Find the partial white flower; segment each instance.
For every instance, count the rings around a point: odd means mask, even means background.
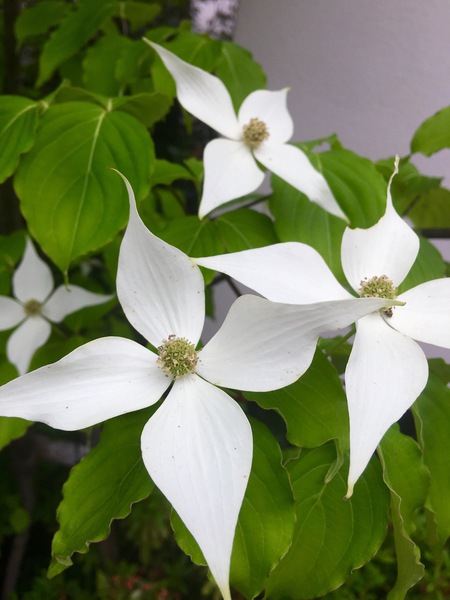
[[[336,201],[324,177],[313,167],[305,154],[297,147],[287,144],[293,134],[293,123],[286,105],[287,89],[276,91],[259,90],[252,93],[244,100],[236,116],[229,93],[220,79],[184,61],[166,49],[148,40],[144,40],[157,52],[176,83],[178,100],[185,109],[223,136],[208,143],[204,152],[204,186],[199,212],[201,218],[222,204],[250,193],[257,189],[264,179],[264,172],[257,166],[257,161],[303,193],[330,213],[347,220],[345,215]]]
[[[129,321],[158,351],[154,352],[128,339],[108,337],[87,343],[56,363],[27,374],[0,388],[0,414],[44,422],[55,428],[70,430],[84,428],[122,414],[155,404],[171,385],[167,398],[144,427],[141,442],[143,459],[150,476],[168,499],[198,543],[224,598],[230,600],[229,579],[230,558],[236,524],[250,472],[252,457],[252,434],[247,418],[237,403],[216,386],[256,391],[267,391],[284,387],[299,378],[311,363],[320,331],[346,326],[354,320],[386,304],[385,300],[370,298],[364,300],[346,299],[332,303],[325,302],[301,307],[274,303],[255,296],[242,296],[233,305],[222,327],[201,351],[196,351],[204,320],[204,284],[200,269],[185,254],[154,236],[145,226],[138,215],[132,190],[126,180],[130,201],[130,220],[120,249],[117,286],[119,300]]]
[[[341,255],[344,272],[354,291],[362,296],[377,296],[396,299],[405,305],[378,311],[357,320],[355,340],[345,375],[350,422],[350,469],[348,479],[348,497],[352,494],[353,487],[388,428],[402,416],[420,394],[427,382],[428,367],[425,355],[415,340],[450,348],[450,279],[446,278],[427,282],[398,295],[396,290],[411,269],[419,250],[419,239],[409,226],[402,220],[393,207],[389,181],[386,212],[376,225],[367,229],[346,229],[342,242]],[[321,256],[312,248],[304,244],[292,242],[232,254],[194,259],[199,265],[226,273],[273,301],[299,304],[351,297],[349,293],[339,284]]]
[[[14,298],[0,296],[0,330],[6,330],[17,327],[10,336],[7,343],[6,351],[8,360],[15,366],[21,375],[27,372],[32,358],[36,350],[46,343],[51,333],[51,322],[58,323],[71,313],[86,307],[101,304],[110,300],[113,296],[94,293],[75,285],[66,286],[62,285],[55,289],[51,269],[38,255],[32,242],[27,239],[24,255],[20,264],[13,276],[12,285]]]

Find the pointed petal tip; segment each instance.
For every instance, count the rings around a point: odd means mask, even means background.
[[[349,500],[352,496],[353,494],[354,484],[349,482],[348,484],[348,488],[345,497],[344,495],[344,500]]]

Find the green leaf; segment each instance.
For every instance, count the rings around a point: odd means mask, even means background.
[[[223,41],[221,47],[220,56],[215,66],[215,73],[225,84],[231,96],[236,112],[245,98],[252,92],[266,87],[266,77],[262,68],[253,58],[249,51],[234,43],[229,41]]]
[[[299,600],[314,599],[323,595],[342,584],[352,569],[357,569],[371,559],[381,544],[386,533],[389,496],[383,483],[379,463],[373,458],[355,488],[353,496],[348,500],[344,500],[346,489],[346,474],[341,471],[327,483],[323,483],[336,458],[335,444],[329,444],[310,450],[302,450],[298,458],[287,463],[295,496],[297,517],[292,546],[271,575],[266,586],[266,596],[272,600]]]
[[[266,579],[290,546],[295,520],[293,495],[288,476],[281,464],[281,451],[276,441],[268,429],[261,422],[251,419],[254,442],[254,450],[251,474],[239,518],[233,548],[230,578],[231,585],[249,599],[253,598],[264,588]],[[177,515],[173,512],[172,521],[178,543],[186,553],[191,555],[197,564],[206,564],[199,548]]]
[[[450,535],[450,454],[448,450],[448,443],[450,439],[450,390],[440,376],[440,359],[429,359],[430,371],[428,383],[425,389],[412,408],[420,445],[422,449],[424,462],[430,473],[429,505],[434,512],[435,523],[441,543],[444,544]]]
[[[347,450],[349,446],[348,435],[348,415],[346,398],[337,371],[320,350],[317,350],[312,363],[307,372],[296,382],[280,390],[273,392],[245,392],[245,397],[256,402],[264,409],[274,409],[283,417],[287,427],[287,438],[293,445],[309,448],[319,446],[330,440],[338,439],[342,449]]]
[[[222,253],[223,248],[217,235],[213,222],[202,220],[195,216],[184,216],[170,221],[164,229],[158,231],[158,235],[168,243],[177,247],[189,256],[195,257],[206,256]]]
[[[274,226],[280,241],[298,241],[310,245],[320,253],[334,274],[342,283],[346,282],[341,263],[340,256],[342,236],[346,226],[344,221],[328,213],[317,205],[309,201],[306,196],[276,176],[272,176],[272,185],[273,193],[270,199],[270,209],[275,219]]]
[[[126,38],[117,34],[106,35],[101,38],[87,50],[83,63],[84,79],[87,89],[108,96],[117,96],[121,91],[121,84],[117,79],[115,75],[117,61],[125,50],[132,42]]]
[[[84,0],[77,4],[77,9],[72,11],[62,22],[59,28],[55,30],[48,41],[44,46],[40,59],[39,77],[36,86],[40,86],[47,81],[59,66],[78,52],[90,38],[94,35],[107,19],[113,16],[117,10],[117,0]]]
[[[386,204],[387,187],[384,179],[371,161],[345,149],[337,149],[317,154],[310,154],[311,161],[325,177],[338,203],[349,218],[351,227],[367,228],[375,224],[385,212]]]
[[[450,229],[450,190],[439,187],[430,191],[419,199],[412,207],[410,211],[406,214],[413,222],[415,226],[421,229]]]
[[[424,176],[419,171],[416,166],[407,160],[403,159],[400,162],[398,174],[394,177],[391,189],[394,206],[400,215],[409,215],[411,208],[419,201],[422,196],[439,187],[442,180],[441,178]],[[376,167],[383,175],[387,184],[392,174],[392,166],[394,163],[394,156],[376,163]]]
[[[2,150],[0,157],[0,182],[2,182],[10,176],[14,171],[19,161],[21,155],[29,150],[33,146],[38,119],[38,104],[24,97],[23,96],[0,96],[0,142]]]
[[[215,219],[215,223],[217,227],[218,233],[227,252],[234,252],[269,245],[278,242],[275,232],[273,224],[270,218],[265,215],[253,210],[243,208],[223,214]]]
[[[112,520],[125,518],[129,513],[133,504],[147,497],[153,489],[153,485],[142,461],[140,439],[143,427],[156,408],[143,410],[118,417],[106,423],[99,444],[73,468],[63,490],[64,496],[57,513],[60,527],[54,537],[52,545],[52,560],[49,570],[49,576],[53,577],[72,564],[72,556],[75,552],[86,553],[91,542],[101,541],[109,535]]]
[[[155,162],[155,167],[152,174],[151,183],[154,186],[159,184],[168,185],[179,179],[189,180],[193,180],[194,178],[190,171],[184,166],[180,164],[170,162],[166,160],[157,159]]]
[[[43,249],[62,271],[66,271],[73,259],[99,248],[113,238],[119,230],[125,226],[128,214],[128,201],[125,189],[120,179],[110,168],[115,167],[130,180],[138,200],[147,193],[153,154],[153,144],[144,126],[130,116],[122,112],[108,112],[99,106],[82,102],[72,102],[50,107],[42,119],[34,148],[21,163],[15,179],[15,189],[21,201],[21,207],[31,232]]]
[[[413,439],[400,433],[399,427],[395,424],[387,432],[378,448],[378,452],[384,472],[384,479],[391,493],[391,514],[394,530],[394,534],[397,562],[397,580],[395,585],[388,595],[388,600],[403,600],[408,590],[418,582],[424,575],[424,567],[420,560],[420,551],[410,536],[416,531],[415,514],[418,509],[424,506],[427,497],[429,481],[429,475],[423,463],[420,449]]]
[[[183,32],[178,34],[175,38],[164,44],[166,48],[175,54],[185,61],[198,67],[208,72],[212,71],[217,61],[221,51],[221,42],[214,40],[207,35],[188,32]]]
[[[399,292],[401,293],[424,282],[444,277],[445,271],[445,263],[440,253],[432,243],[425,238],[420,238],[420,247],[418,255],[410,271],[405,279],[399,287]]]
[[[171,101],[168,97],[157,92],[141,93],[130,96],[117,97],[112,99],[112,106],[113,110],[122,111],[132,116],[149,128],[162,119],[166,115],[169,110],[171,105]]]
[[[141,28],[146,25],[156,17],[161,11],[161,7],[156,3],[151,3],[129,0],[124,2],[120,2],[120,17],[129,20],[131,30],[134,31]]]
[[[23,436],[32,424],[32,423],[23,419],[15,418],[4,417],[0,417],[0,450],[7,446],[10,442]]]
[[[68,12],[68,4],[57,0],[45,0],[33,5],[27,7],[20,12],[15,23],[15,36],[19,45],[22,45],[24,41],[46,33],[52,27],[57,25]]]
[[[423,122],[416,131],[411,142],[411,151],[414,153],[418,152],[428,156],[445,148],[450,148],[450,107],[446,107],[438,112],[434,115]]]

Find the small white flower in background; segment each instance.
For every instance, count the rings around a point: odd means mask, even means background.
[[[399,295],[396,288],[402,283],[416,259],[419,248],[419,238],[394,210],[390,191],[391,179],[388,186],[386,212],[376,225],[367,229],[346,229],[342,240],[341,255],[343,270],[351,287],[362,296],[377,296],[396,299],[405,305],[374,312],[356,321],[356,334],[345,376],[350,422],[350,469],[348,479],[348,498],[352,493],[353,487],[388,428],[399,419],[418,397],[426,384],[428,376],[428,364],[423,351],[413,339],[450,349],[450,278],[434,280],[419,285]],[[312,248],[304,244],[292,242],[231,254],[192,260],[205,267],[224,272],[273,301],[299,304],[351,297],[349,293],[339,284],[321,256]]]
[[[143,460],[152,479],[165,495],[198,543],[224,598],[230,600],[229,573],[232,545],[238,516],[250,473],[252,457],[252,434],[247,418],[237,403],[217,386],[253,391],[267,391],[282,388],[299,378],[311,363],[318,337],[323,330],[344,327],[363,315],[393,302],[375,298],[342,300],[299,307],[276,303],[254,296],[242,296],[233,305],[222,327],[201,351],[196,351],[205,316],[204,282],[199,268],[185,254],[154,236],[140,220],[130,184],[125,179],[130,199],[130,220],[120,249],[117,282],[119,300],[130,323],[158,350],[158,354],[129,339],[108,337],[89,342],[59,361],[18,378],[0,388],[0,414],[44,422],[55,428],[70,430],[85,428],[116,416],[155,404],[171,385],[170,393],[143,429],[141,442]]]
[[[236,116],[229,93],[220,79],[184,61],[166,49],[148,40],[144,40],[156,51],[175,80],[178,100],[185,109],[223,136],[208,143],[204,152],[204,187],[199,212],[201,218],[222,204],[255,191],[262,183],[264,176],[256,161],[305,194],[313,201],[332,214],[347,220],[345,215],[337,203],[324,177],[313,167],[305,154],[297,147],[287,144],[293,134],[293,123],[286,106],[287,89],[276,91],[259,90],[252,93],[244,100]]]
[[[46,343],[51,333],[51,322],[58,323],[71,313],[86,307],[101,304],[110,300],[113,296],[94,293],[75,285],[66,286],[62,285],[55,289],[51,269],[38,255],[32,242],[27,239],[24,255],[20,264],[14,274],[12,280],[12,289],[14,298],[0,296],[0,331],[15,328],[8,340],[6,350],[8,360],[15,366],[20,375],[27,372],[32,358],[36,350]]]

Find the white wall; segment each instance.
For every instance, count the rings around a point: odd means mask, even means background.
[[[295,136],[296,141],[312,139],[337,132],[346,147],[375,160],[395,154],[406,155],[409,151],[409,143],[415,130],[421,122],[441,108],[450,104],[450,2],[446,0],[241,0],[234,39],[249,49],[263,66],[268,75],[268,89],[275,89],[290,86],[289,107],[296,123]],[[447,175],[450,183],[450,151],[436,159],[420,159],[420,167],[430,174]]]

